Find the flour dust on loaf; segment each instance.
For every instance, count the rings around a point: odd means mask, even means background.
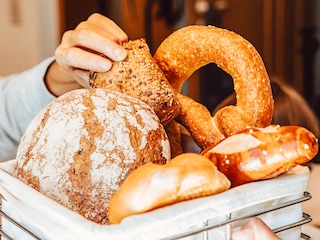
[[[148,162],[163,164],[170,160],[170,148],[168,138],[157,116],[149,106],[140,100],[121,93],[102,89],[83,89],[70,92],[58,98],[39,113],[29,126],[20,143],[17,155],[18,162],[14,174],[17,178],[70,209],[79,213],[88,219],[101,224],[108,223],[107,211],[109,200],[129,173],[140,166]]]

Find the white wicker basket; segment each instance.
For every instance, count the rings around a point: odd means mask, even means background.
[[[145,213],[128,217],[119,224],[101,226],[85,219],[81,216],[65,208],[26,185],[11,176],[15,160],[0,164],[0,193],[4,199],[2,205],[2,229],[0,233],[4,239],[66,239],[70,240],[93,239],[144,239],[148,240],[157,239],[220,239],[230,239],[231,231],[240,227],[249,217],[258,216],[284,240],[312,239],[301,233],[301,225],[311,222],[311,216],[302,212],[302,202],[307,200],[311,197],[306,191],[309,175],[309,171],[307,167],[298,166],[289,172],[273,179],[246,184],[216,195],[183,202]]]

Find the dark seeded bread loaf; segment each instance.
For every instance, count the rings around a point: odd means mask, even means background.
[[[90,85],[95,88],[102,88],[121,92],[137,98],[148,104],[155,112],[158,116],[162,124],[165,125],[171,120],[176,117],[180,110],[177,98],[171,86],[153,58],[150,52],[149,48],[144,39],[139,39],[124,43],[123,47],[127,50],[128,57],[124,61],[118,62],[113,62],[113,65],[110,71],[101,73],[93,72],[90,73]]]

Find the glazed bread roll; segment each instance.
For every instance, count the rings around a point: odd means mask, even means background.
[[[297,126],[285,126],[271,125],[265,128],[249,128],[225,139],[218,144],[204,150],[201,154],[211,160],[221,172],[225,174],[232,183],[232,187],[254,181],[273,178],[288,171],[295,166],[309,161],[318,153],[318,141],[314,134],[303,127]]]
[[[215,165],[206,158],[198,154],[192,153],[184,153],[172,159],[169,163],[162,165],[148,163],[131,173],[110,200],[109,213],[110,223],[119,223],[123,218],[133,214],[142,213],[161,207],[182,201],[215,194],[222,192],[230,188],[230,182],[222,173],[218,171]]]
[[[121,92],[137,98],[148,104],[155,112],[158,116],[162,124],[165,125],[179,113],[179,106],[177,98],[170,84],[163,73],[158,66],[150,53],[149,47],[144,39],[137,39],[123,44],[124,49],[126,49],[128,56],[124,61],[118,62],[113,62],[113,65],[110,71],[104,72],[90,72],[90,85],[95,88],[102,88]]]
[[[170,150],[168,138],[158,118],[152,109],[145,103],[137,99],[121,93],[99,89],[82,89],[73,91],[59,97],[42,110],[30,124],[19,145],[17,156],[17,165],[14,172],[14,176],[50,198],[70,209],[97,223],[104,224],[108,223],[107,211],[110,197],[115,193],[126,176],[135,169],[146,163],[151,162],[164,165],[170,158]]]

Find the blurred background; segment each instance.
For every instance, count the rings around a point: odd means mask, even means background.
[[[0,0],[0,75],[5,75],[21,71],[31,67],[47,57],[54,55],[55,49],[58,45],[64,31],[75,28],[78,23],[86,19],[92,12],[98,12],[111,18],[126,31],[130,39],[145,37],[150,47],[151,53],[154,53],[158,45],[170,34],[177,29],[189,24],[213,25],[234,31],[251,42],[262,56],[269,75],[274,75],[287,82],[302,94],[318,114],[320,109],[318,105],[320,93],[320,57],[319,50],[320,28],[320,1],[315,0],[163,0],[27,0]],[[218,68],[213,64],[209,64],[193,74],[185,85],[183,91],[212,110],[219,102],[233,91],[233,82],[229,75]]]

